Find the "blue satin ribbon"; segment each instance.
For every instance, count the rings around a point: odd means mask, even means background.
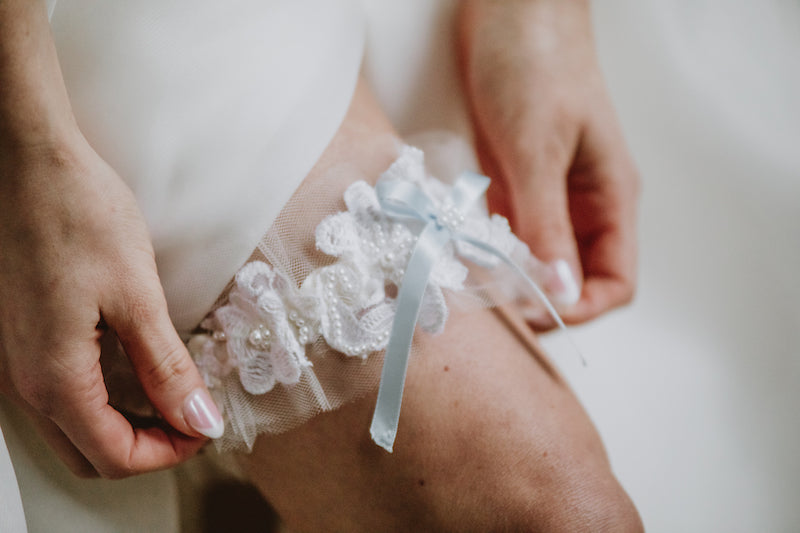
[[[409,260],[397,297],[397,308],[385,354],[377,401],[370,429],[373,441],[391,453],[396,436],[409,357],[414,331],[430,274],[446,244],[452,240],[462,240],[496,256],[514,270],[532,289],[545,306],[560,328],[566,328],[556,311],[537,284],[515,263],[504,253],[486,242],[475,239],[458,231],[458,216],[468,213],[489,186],[489,178],[472,172],[465,172],[457,179],[446,202],[447,207],[445,211],[438,209],[432,199],[421,189],[411,182],[396,180],[379,181],[375,188],[381,207],[387,215],[395,219],[420,221],[425,224]]]

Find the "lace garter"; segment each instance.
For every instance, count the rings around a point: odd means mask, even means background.
[[[563,329],[563,325],[554,308],[528,273],[541,279],[544,267],[512,232],[505,217],[487,214],[478,203],[488,185],[488,178],[466,171],[450,186],[426,174],[422,151],[407,145],[374,187],[361,180],[351,184],[343,194],[346,210],[326,217],[316,228],[315,243],[318,250],[335,259],[331,264],[314,269],[299,286],[284,274],[263,261],[250,261],[239,270],[225,304],[215,310],[201,324],[201,331],[190,338],[188,347],[213,395],[235,373],[243,389],[251,395],[264,395],[279,386],[291,388],[307,375],[322,407],[327,405],[322,388],[315,378],[306,347],[320,341],[347,358],[364,358],[386,349],[371,434],[375,442],[390,452],[396,434],[409,351],[415,325],[433,335],[443,331],[449,312],[445,292],[463,292],[469,271],[464,260],[489,270],[503,263],[522,279]],[[226,429],[241,432],[236,423]]]

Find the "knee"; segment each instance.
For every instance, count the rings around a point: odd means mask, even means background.
[[[493,455],[492,461],[480,462],[478,467],[467,460],[462,462],[461,474],[467,473],[469,481],[457,476],[454,483],[443,492],[419,507],[429,514],[430,508],[439,508],[436,514],[444,520],[432,526],[429,530],[488,531],[507,531],[561,533],[592,532],[634,533],[644,531],[643,525],[635,506],[610,469],[604,453],[596,450],[579,454],[564,453],[565,445],[561,451],[534,458],[515,454]],[[425,522],[421,517],[416,517],[417,524]],[[434,477],[431,490],[438,485]],[[456,468],[449,468],[445,471],[453,472]]]
[[[509,513],[513,518],[507,529],[517,531],[566,532],[628,532],[632,533],[644,531],[641,519],[631,500],[610,471],[602,472],[591,472],[584,469],[565,469],[561,470],[549,480],[530,490],[515,502],[516,510]]]

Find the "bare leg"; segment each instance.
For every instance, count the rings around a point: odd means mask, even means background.
[[[410,364],[398,436],[393,455],[371,443],[368,429],[375,401],[374,394],[334,411],[318,416],[295,430],[280,435],[259,437],[252,455],[241,457],[254,483],[295,531],[636,531],[642,527],[636,510],[612,474],[600,439],[574,395],[535,348],[535,340],[512,311],[486,310],[450,318],[442,336],[418,335],[420,349]],[[327,164],[339,157],[361,157],[379,173],[387,165],[369,143],[391,129],[362,86],[341,131],[314,172],[321,174]]]

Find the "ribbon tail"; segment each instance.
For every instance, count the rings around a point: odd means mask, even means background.
[[[572,337],[556,310],[543,291],[527,274],[524,270],[502,251],[489,244],[464,234],[459,234],[455,237],[459,240],[466,242],[495,256],[515,271],[526,283],[545,307],[558,326],[564,333],[575,351],[582,365],[586,367],[587,363],[581,351]]]
[[[397,308],[388,345],[385,353],[377,401],[370,429],[370,433],[374,442],[391,453],[397,430],[410,351],[415,327],[430,273],[438,258],[444,245],[449,239],[448,232],[440,230],[433,224],[429,224],[421,233],[406,269],[397,299]]]

